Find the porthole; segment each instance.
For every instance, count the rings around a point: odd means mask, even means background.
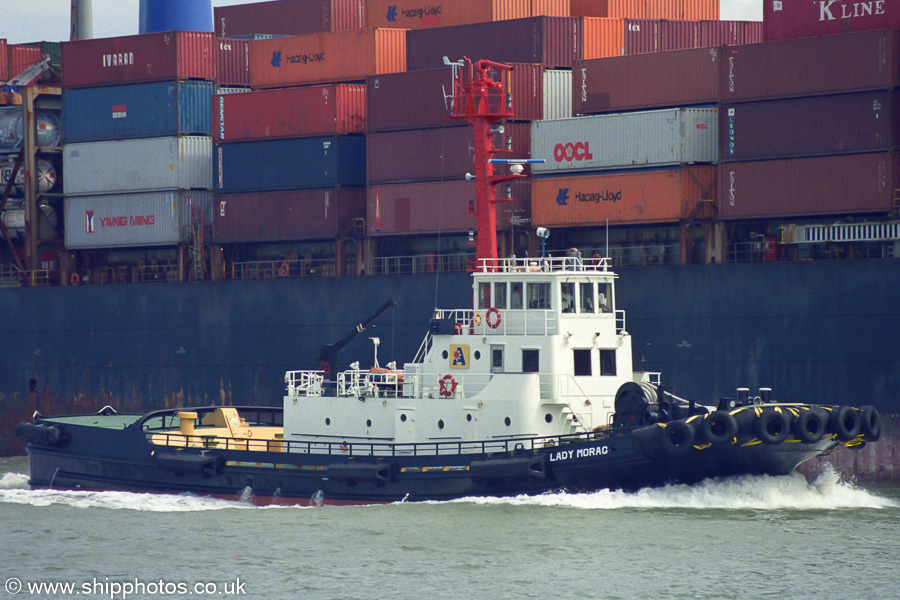
[[[442,351],[442,355],[443,359],[447,359],[449,358],[449,354],[447,350]]]
[[[504,420],[504,422],[506,426],[510,426],[511,424],[511,419],[508,417],[507,416]]]
[[[474,353],[474,356],[475,360],[480,360],[481,356],[481,355],[480,351],[476,350]]]
[[[372,421],[369,419],[367,419],[366,424],[367,428],[370,428],[372,425]]]
[[[473,417],[472,416],[471,414],[467,414],[466,417],[467,422],[471,422]]]
[[[545,416],[545,420],[547,423],[551,423],[553,419],[553,418],[552,414],[548,413]]]
[[[445,429],[444,428],[444,422],[443,420],[439,420],[438,423],[438,428],[441,430]]]
[[[326,426],[330,426],[331,422],[330,418],[326,418],[325,421]]]
[[[406,422],[407,418],[406,414],[401,414],[400,419],[401,422]]]

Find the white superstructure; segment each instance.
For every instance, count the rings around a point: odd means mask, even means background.
[[[625,312],[615,309],[614,275],[605,259],[584,260],[572,251],[563,258],[529,259],[501,259],[482,262],[473,276],[473,309],[437,310],[416,360],[400,370],[352,368],[337,374],[336,383],[329,383],[323,371],[291,371],[286,374],[288,390],[284,403],[284,440],[289,441],[408,443],[490,440],[495,438],[549,436],[587,431],[610,424],[616,390],[624,383],[633,381],[631,339],[625,328]]]

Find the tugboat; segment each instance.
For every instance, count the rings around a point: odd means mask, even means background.
[[[452,64],[454,85],[450,117],[469,120],[475,133],[477,245],[471,309],[436,309],[416,358],[402,367],[378,365],[376,337],[373,368],[361,369],[357,361],[341,372],[332,367],[337,352],[357,332],[322,350],[323,369],[286,372],[286,394],[281,407],[205,407],[162,410],[143,415],[123,415],[108,407],[92,415],[43,417],[19,425],[16,432],[28,442],[32,487],[176,492],[292,503],[360,503],[450,499],[468,496],[505,496],[563,490],[574,492],[692,483],[711,477],[753,474],[785,475],[807,459],[879,440],[880,418],[874,407],[824,406],[776,401],[765,387],[755,397],[746,389],[707,405],[677,397],[663,389],[659,373],[634,373],[625,312],[616,306],[615,275],[606,259],[583,259],[575,248],[558,257],[498,258],[496,248],[495,204],[509,199],[496,197],[495,187],[522,175],[522,161],[495,159],[490,128],[513,115],[511,101],[505,93],[510,66],[466,59]],[[358,333],[392,305],[390,300],[357,328]],[[511,164],[511,174],[494,174],[494,164]],[[549,232],[539,227],[537,234],[545,240]]]

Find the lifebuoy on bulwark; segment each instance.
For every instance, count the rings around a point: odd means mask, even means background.
[[[499,309],[495,307],[491,307],[486,314],[485,320],[487,324],[490,328],[495,329],[500,325],[502,319]],[[497,318],[491,319],[493,314]]]
[[[447,374],[439,380],[440,394],[442,396],[448,397],[452,396],[455,392],[457,384],[455,380],[452,375]]]
[[[284,263],[282,263],[279,269],[278,274],[279,277],[287,277],[289,274],[289,267],[288,265],[285,261]]]
[[[76,273],[72,273],[70,280],[71,285],[75,286],[79,285],[80,281],[80,276]]]

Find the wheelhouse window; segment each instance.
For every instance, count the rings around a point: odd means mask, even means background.
[[[490,347],[491,353],[491,372],[504,372],[504,347],[500,345],[493,345]]]
[[[539,372],[539,350],[535,349],[522,349],[522,373],[535,373]]]
[[[591,358],[591,349],[573,349],[574,369],[574,376],[590,376],[592,373]]]
[[[507,282],[494,282],[494,301],[493,306],[499,309],[507,309]]]
[[[478,308],[483,309],[489,308],[491,305],[491,284],[488,282],[482,282],[478,284]]]
[[[550,309],[550,285],[547,281],[546,283],[528,283],[526,288],[528,300],[528,309]]]
[[[510,282],[510,309],[523,309],[523,282]]]
[[[573,292],[575,285],[574,283],[561,283],[560,289],[561,309],[563,313],[571,313],[575,311],[575,300]]]
[[[583,282],[579,284],[579,313],[595,313],[594,294],[594,284],[590,282]]]
[[[611,283],[598,283],[598,303],[599,312],[604,313],[612,312],[613,301],[612,294],[612,287]]]
[[[603,349],[599,350],[600,364],[600,376],[616,376],[616,361],[615,350],[606,350]]]

